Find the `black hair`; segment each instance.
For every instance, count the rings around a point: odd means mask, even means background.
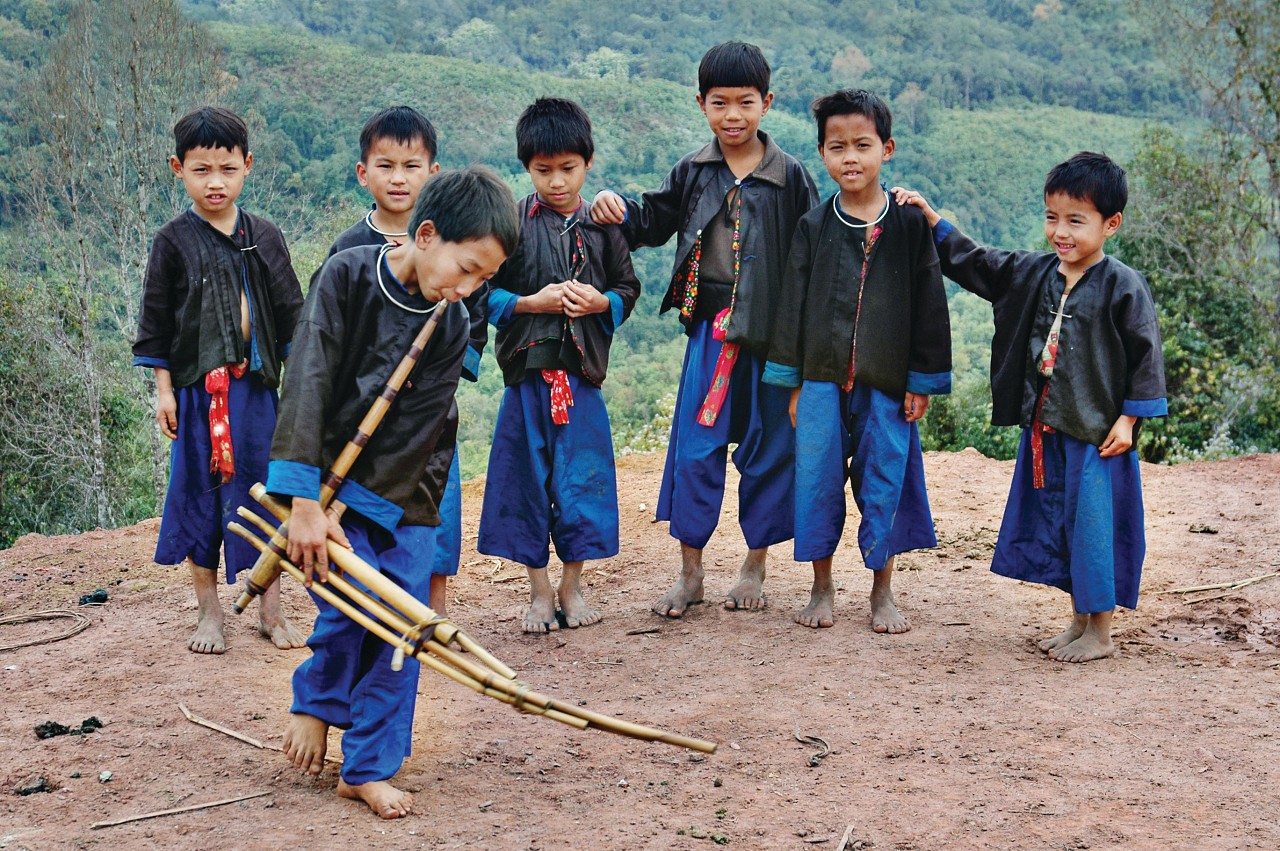
[[[1060,193],[1076,199],[1091,201],[1102,215],[1104,220],[1124,211],[1128,196],[1127,183],[1124,170],[1106,155],[1092,152],[1081,152],[1052,168],[1045,179],[1044,192],[1046,196]]]
[[[444,241],[457,243],[491,236],[497,239],[508,257],[515,252],[519,236],[519,221],[515,201],[511,191],[495,172],[483,166],[474,165],[462,170],[447,170],[439,172],[426,181],[418,197],[411,219],[408,233],[412,235],[417,233],[423,222],[430,220]]]
[[[882,142],[888,142],[892,135],[892,118],[890,109],[886,102],[879,96],[866,90],[849,88],[840,90],[815,99],[809,107],[817,123],[817,134],[819,147],[825,143],[827,119],[839,115],[861,115],[875,122],[877,134]]]
[[[737,41],[719,44],[708,50],[701,60],[698,73],[699,92],[704,98],[710,89],[719,87],[730,88],[756,88],[763,97],[769,93],[771,69],[760,48],[755,45]]]
[[[517,154],[522,164],[526,167],[534,156],[567,153],[576,153],[581,155],[589,163],[594,153],[591,122],[584,109],[574,101],[558,98],[540,98],[521,113],[516,125]]]
[[[239,146],[242,155],[249,154],[247,125],[239,116],[226,108],[214,106],[204,106],[187,113],[174,125],[175,151],[179,161],[184,160],[186,153],[195,148],[222,148],[232,152]]]
[[[401,144],[411,144],[420,140],[425,147],[433,163],[437,158],[437,134],[433,125],[422,113],[410,106],[398,105],[383,109],[369,119],[362,128],[359,139],[360,161],[366,162],[369,150],[376,140],[389,139]]]

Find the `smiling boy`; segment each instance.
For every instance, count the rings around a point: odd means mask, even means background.
[[[541,633],[596,624],[602,617],[582,596],[581,575],[585,560],[612,557],[619,549],[619,525],[612,439],[602,391],[612,336],[632,310],[640,292],[626,241],[618,227],[597,224],[587,217],[580,192],[595,154],[590,120],[578,103],[558,98],[541,98],[526,109],[516,123],[517,152],[536,189],[520,203],[521,246],[491,283],[490,317],[497,329],[496,354],[506,385],[492,444],[477,545],[479,552],[525,564],[530,581],[530,606],[521,624],[524,632]],[[559,584],[554,592],[547,572],[550,539],[563,565]]]
[[[709,144],[679,160],[660,188],[635,201],[607,191],[598,194],[591,210],[596,221],[621,225],[631,247],[658,246],[678,234],[675,269],[661,311],[677,308],[688,338],[656,514],[681,545],[681,572],[674,586],[652,606],[656,613],[676,619],[703,598],[703,552],[720,518],[729,443],[738,444],[732,456],[739,473],[739,522],[748,550],[736,583],[723,600],[727,609],[758,610],[765,606],[763,587],[768,546],[793,538],[793,433],[787,422],[787,391],[760,383],[786,260],[796,223],[817,201],[816,189],[805,168],[758,128],[771,104],[770,68],[758,46],[732,41],[710,49],[700,62],[698,103],[715,138]]]
[[[419,600],[429,593],[431,559],[446,473],[431,462],[440,449],[453,446],[457,417],[449,417],[470,331],[465,309],[448,308],[378,427],[336,493],[346,511],[320,510],[320,480],[357,429],[438,301],[456,302],[481,287],[515,248],[518,232],[514,200],[506,186],[489,169],[475,168],[441,172],[422,187],[404,244],[350,248],[335,255],[324,264],[304,304],[271,451],[268,491],[291,499],[293,512],[288,528],[288,557],[311,577],[327,578],[326,537],[351,547],[360,557]],[[285,754],[298,769],[315,775],[322,771],[329,727],[345,729],[339,796],[363,800],[382,818],[396,818],[412,811],[412,795],[388,783],[410,752],[419,664],[406,658],[403,671],[392,671],[392,648],[317,596],[318,615],[308,645],[314,654],[294,671],[292,716],[284,737]]]
[[[1039,649],[1057,661],[1080,663],[1108,657],[1116,651],[1110,634],[1115,607],[1136,608],[1145,549],[1142,494],[1136,446],[1141,418],[1167,415],[1161,341],[1150,287],[1141,274],[1105,254],[1105,241],[1119,230],[1128,198],[1124,169],[1102,153],[1082,152],[1051,168],[1044,183],[1044,233],[1051,251],[1006,251],[979,245],[941,217],[917,192],[895,188],[899,203],[921,207],[933,231],[945,275],[992,304],[995,323],[991,362],[992,424],[1023,427],[1016,465],[991,567],[996,574],[1059,588],[1071,594],[1073,619],[1062,633],[1039,642]]]
[[[248,488],[265,478],[282,363],[288,350],[303,297],[282,233],[271,223],[242,209],[236,204],[253,164],[245,122],[228,109],[206,106],[184,115],[174,127],[176,150],[169,163],[191,200],[191,206],[156,231],[144,280],[133,364],[153,369],[157,388],[156,423],[171,441],[170,477],[155,554],[157,564],[188,564],[197,598],[198,624],[187,646],[196,653],[220,654],[226,651],[224,616],[217,589],[218,551],[223,550],[228,585],[234,583],[237,572],[253,565],[258,554],[247,542],[222,530],[241,504],[256,507]],[[281,649],[303,646],[303,637],[281,614],[279,588],[274,586],[262,597],[259,631]]]
[[[951,380],[950,328],[946,296],[928,223],[918,211],[893,205],[880,181],[881,169],[895,153],[890,110],[884,100],[868,91],[845,89],[815,100],[811,108],[816,121],[819,153],[838,191],[802,218],[795,234],[764,381],[791,388],[790,417],[796,433],[795,559],[813,561],[814,580],[809,604],[794,616],[796,622],[809,627],[831,627],[834,622],[833,558],[845,523],[845,479],[849,479],[861,516],[857,539],[865,566],[873,572],[869,617],[874,632],[906,633],[910,623],[898,608],[891,585],[897,553],[937,545],[926,491],[918,425],[933,394],[950,392]]]

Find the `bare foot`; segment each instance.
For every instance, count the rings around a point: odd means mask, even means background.
[[[660,615],[675,619],[681,617],[690,606],[703,603],[703,582],[702,551],[682,543],[682,570],[679,578],[669,591],[652,606],[652,611]]]
[[[338,794],[345,798],[364,801],[374,813],[384,819],[394,819],[413,813],[413,797],[411,793],[399,789],[386,781],[373,781],[353,786],[340,778],[337,788]]]
[[[1048,652],[1049,657],[1060,662],[1080,663],[1112,656],[1116,650],[1109,636],[1098,636],[1090,632],[1087,632],[1062,648],[1052,650]]]
[[[200,615],[197,627],[189,643],[189,648],[192,652],[204,654],[223,654],[226,650],[223,615],[220,610],[216,614],[211,612]]]
[[[319,775],[323,768],[328,743],[327,738],[329,725],[320,719],[310,715],[296,713],[291,715],[283,740],[284,754],[298,770],[313,775]]]
[[[280,587],[281,583],[277,581],[270,586],[260,599],[259,633],[272,642],[278,649],[287,650],[306,646],[306,637],[286,619],[281,606]]]
[[[891,587],[892,576],[894,569],[894,558],[891,557],[883,569],[873,572],[873,586],[870,594],[871,620],[873,631],[877,633],[900,634],[909,631],[911,627],[907,619],[898,609]]]
[[[762,587],[765,575],[767,548],[749,550],[740,570],[739,581],[726,595],[723,606],[729,610],[760,610],[765,608],[765,599]]]
[[[556,615],[556,596],[552,590],[547,574],[546,568],[526,568],[530,581],[530,606],[523,619],[522,629],[524,633],[543,634],[560,630]]]
[[[201,567],[188,559],[187,564],[191,573],[198,606],[198,625],[189,642],[189,649],[193,652],[203,654],[222,654],[226,652],[226,645],[224,627],[224,616],[218,593],[218,570]]]
[[[1041,651],[1050,654],[1054,651],[1065,647],[1078,639],[1084,634],[1087,623],[1087,616],[1077,614],[1073,618],[1072,623],[1061,633],[1051,638],[1038,642],[1038,646]]]
[[[564,563],[561,580],[556,596],[565,626],[573,628],[595,624],[603,620],[600,612],[587,604],[581,590],[581,576],[583,565],[582,561]]]
[[[800,625],[812,628],[825,628],[833,626],[834,622],[833,612],[835,588],[832,578],[832,557],[813,561],[814,577],[809,604],[793,616],[793,620]]]

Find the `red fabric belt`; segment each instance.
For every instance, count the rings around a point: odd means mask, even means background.
[[[566,370],[562,369],[549,370],[545,369],[541,371],[542,379],[550,385],[550,399],[553,424],[562,425],[569,423],[568,408],[573,406],[573,397]]]
[[[222,484],[229,483],[235,472],[234,457],[230,430],[228,397],[231,376],[239,380],[247,373],[247,364],[242,364],[223,366],[210,371],[205,378],[205,388],[211,397],[209,412],[209,423],[212,452],[210,472],[220,472]]]
[[[717,360],[710,388],[697,417],[697,423],[709,427],[714,426],[727,396],[731,374],[739,353],[740,345],[725,342],[732,308],[726,308],[717,314],[712,324],[712,332],[713,338],[722,342],[722,348]]]
[[[1041,419],[1042,410],[1049,390],[1049,384],[1046,383],[1039,397],[1032,426],[1031,439],[1032,464],[1033,468],[1033,488],[1042,490],[1045,486],[1045,476],[1043,442],[1043,433],[1055,433],[1054,429],[1044,424]]]

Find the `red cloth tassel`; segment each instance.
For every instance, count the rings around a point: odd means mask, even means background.
[[[697,417],[697,423],[709,427],[714,426],[727,396],[731,374],[739,352],[739,345],[725,342],[731,312],[731,308],[726,308],[717,314],[712,324],[713,339],[722,341],[722,348],[717,360],[710,389]]]
[[[231,376],[237,379],[244,377],[248,367],[244,363],[220,367],[210,371],[205,378],[205,389],[210,395],[209,419],[212,450],[210,472],[220,472],[222,484],[228,483],[235,473],[234,458],[230,431],[228,395]]]
[[[553,424],[564,425],[569,422],[568,408],[573,406],[573,398],[566,371],[562,369],[554,370],[541,370],[542,379],[550,385],[550,398]]]
[[[1043,442],[1043,434],[1056,432],[1053,428],[1043,424],[1041,417],[1043,406],[1048,393],[1049,386],[1046,382],[1037,403],[1035,417],[1032,424],[1031,441],[1033,476],[1033,489],[1041,489],[1045,488],[1045,476]]]

